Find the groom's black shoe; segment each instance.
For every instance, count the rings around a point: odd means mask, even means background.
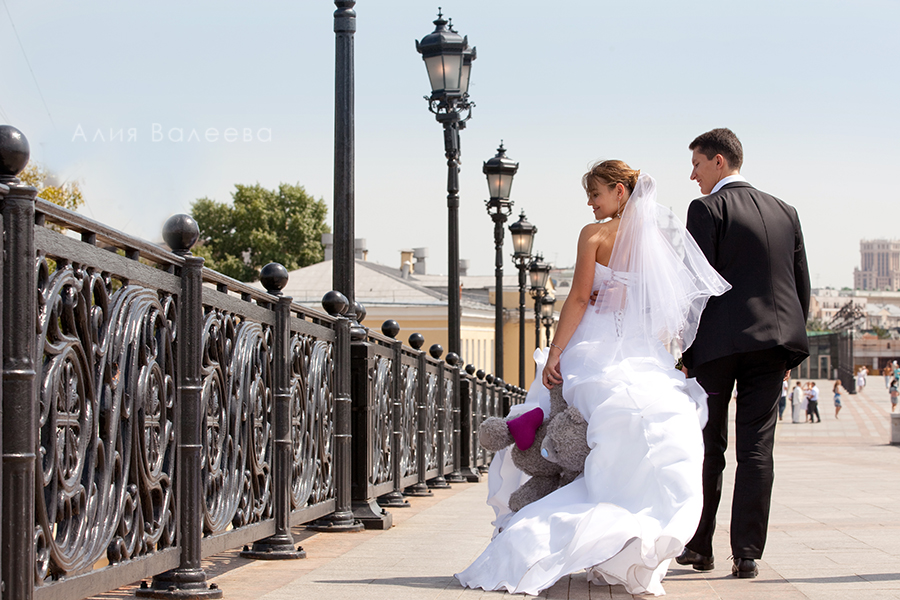
[[[702,571],[706,571],[713,570],[714,566],[714,560],[713,556],[705,556],[698,553],[687,548],[682,552],[679,556],[675,558],[676,562],[681,565],[692,565],[695,570]]]
[[[733,558],[732,575],[740,578],[755,578],[758,574],[758,568],[755,560],[746,558]]]

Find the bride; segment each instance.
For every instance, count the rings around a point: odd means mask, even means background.
[[[701,313],[709,297],[725,293],[731,286],[715,272],[675,214],[656,203],[656,181],[616,159],[596,163],[582,179],[596,222],[585,226],[580,234],[573,282],[548,351],[535,351],[543,385],[535,379],[524,404],[512,408],[513,417],[539,406],[549,415],[549,388],[561,384],[565,400],[588,420],[587,440],[590,450],[582,477],[514,513],[507,507],[510,494],[529,478],[515,467],[506,449],[496,454],[490,466],[488,502],[496,511],[494,537],[484,552],[464,571],[456,575],[463,586],[536,595],[566,575],[586,569],[591,583],[624,585],[628,593],[664,594],[661,582],[671,559],[679,554],[698,526],[702,505],[703,426],[706,420],[706,395],[700,386],[677,370],[672,352],[689,346],[694,339]]]

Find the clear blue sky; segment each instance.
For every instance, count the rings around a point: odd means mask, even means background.
[[[356,7],[356,235],[367,239],[371,259],[399,267],[401,247],[430,247],[430,272],[446,272],[446,173],[441,130],[421,97],[429,92],[425,67],[413,44],[432,30],[438,4],[477,50],[470,91],[477,108],[462,137],[461,210],[461,257],[470,259],[474,274],[493,273],[492,225],[482,203],[488,192],[481,168],[503,138],[511,158],[520,162],[511,197],[539,229],[535,247],[560,266],[574,263],[576,233],[590,218],[579,176],[595,159],[620,158],[658,178],[661,201],[682,216],[699,190],[689,179],[691,138],[712,127],[729,126],[741,137],[745,151],[744,175],[755,185],[798,207],[806,235],[813,285],[850,286],[861,238],[900,237],[900,194],[895,174],[900,163],[900,4],[895,0],[709,2],[656,1],[553,3],[544,1],[490,2],[483,0],[361,0]],[[297,183],[332,204],[334,4],[325,0],[278,2],[84,2],[0,0],[0,121],[18,126],[31,141],[33,157],[65,178],[80,179],[87,196],[84,214],[147,239],[157,239],[164,220],[203,195],[226,202],[235,183]],[[218,129],[218,140],[205,141],[207,128]],[[237,129],[237,141],[223,139],[227,128]]]

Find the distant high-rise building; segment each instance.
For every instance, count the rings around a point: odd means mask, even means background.
[[[900,290],[900,240],[860,240],[861,263],[860,268],[854,268],[854,288],[862,290]]]

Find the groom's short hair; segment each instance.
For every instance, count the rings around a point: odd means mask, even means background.
[[[718,154],[722,155],[733,169],[740,170],[743,160],[742,144],[736,135],[729,128],[716,128],[702,134],[694,139],[689,146],[689,150],[693,151],[695,149],[711,160]]]

